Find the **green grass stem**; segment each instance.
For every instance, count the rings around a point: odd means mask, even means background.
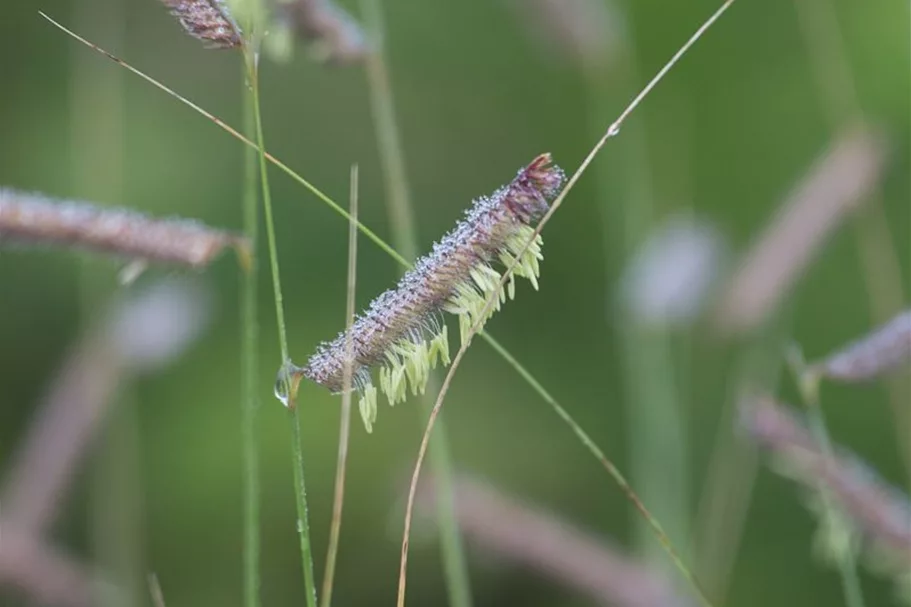
[[[277,328],[283,365],[290,360],[283,304],[283,300],[273,215],[262,124],[259,94],[257,53],[248,47],[245,53],[245,58],[252,100],[259,160],[260,180],[273,286]],[[317,598],[310,537],[307,500],[302,451],[302,442],[300,429],[299,408],[290,402],[289,410],[292,434],[292,460],[297,518],[297,529],[299,536],[307,607],[317,607]]]
[[[828,433],[823,412],[820,405],[819,394],[819,377],[808,369],[802,352],[795,345],[788,354],[789,362],[807,412],[809,427],[813,438],[818,444],[828,466],[835,460],[834,451]],[[846,607],[865,607],[857,566],[854,546],[850,546],[837,557],[837,565],[841,580]],[[818,482],[817,487],[824,506],[831,517],[837,520],[845,520],[846,516],[823,482]]]

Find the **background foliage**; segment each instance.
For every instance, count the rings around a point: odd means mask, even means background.
[[[473,197],[494,190],[537,153],[548,151],[571,171],[629,98],[625,85],[613,86],[608,69],[596,95],[578,64],[532,36],[517,14],[534,9],[502,1],[386,2],[387,52],[422,247],[449,228]],[[200,220],[239,229],[243,147],[207,121],[55,30],[27,3],[7,3],[0,18],[0,184]],[[218,296],[213,326],[178,364],[131,387],[122,399],[139,424],[125,447],[97,447],[80,474],[55,534],[78,554],[90,555],[98,505],[126,516],[142,548],[143,568],[157,572],[170,605],[240,605],[240,434],[237,270],[228,256],[203,274]],[[638,110],[635,120],[647,144],[656,217],[689,207],[717,221],[737,251],[745,247],[831,138],[792,2],[740,1]],[[618,361],[617,279],[624,260],[600,211],[620,202],[601,199],[596,183],[632,153],[623,134],[614,139],[547,229],[541,292],[528,291],[487,326],[558,397],[624,471],[629,467],[623,369]],[[467,357],[448,397],[446,418],[456,465],[619,542],[629,540],[633,514],[621,493],[547,407],[491,350],[478,341]],[[361,220],[385,237],[389,233],[364,73],[360,67],[327,69],[299,54],[288,64],[267,63],[261,72],[264,124],[269,150],[338,200],[346,200],[349,164],[361,165]],[[94,309],[87,309],[83,273],[90,274],[95,296],[116,290],[116,265],[90,257],[16,249],[0,255],[0,463],[12,453],[47,382]],[[336,604],[388,603],[395,592],[404,486],[421,434],[416,401],[381,411],[373,436],[353,426],[347,499],[337,577]],[[39,7],[234,125],[243,123],[239,55],[204,50],[153,0],[46,1]],[[882,185],[885,210],[906,278],[909,270],[909,103],[909,4],[895,0],[867,3],[835,1],[865,113],[888,137],[890,155]],[[347,224],[277,171],[272,182],[292,355],[298,362],[343,326]],[[762,469],[734,574],[730,603],[742,606],[840,604],[837,573],[812,560],[810,546],[815,523],[790,483]],[[285,415],[270,393],[279,362],[268,277],[261,263],[262,395],[259,430],[263,481],[263,603],[299,604],[302,599]],[[866,331],[872,322],[854,235],[850,225],[835,234],[792,295],[790,331],[810,355],[819,355]],[[704,478],[739,345],[701,326],[674,341],[690,440],[693,505]],[[823,398],[834,439],[851,446],[896,485],[907,486],[884,388],[825,388]],[[337,436],[338,400],[313,385],[302,387],[304,452],[316,554],[321,557],[327,537]],[[623,6],[642,76],[653,73],[715,7],[715,2],[672,3],[644,0]],[[578,604],[576,595],[526,571],[502,565],[469,551],[477,604]],[[412,549],[409,596],[413,605],[438,604],[445,597],[434,538],[425,533]],[[358,303],[362,305],[396,279],[398,267],[365,239],[359,250]],[[98,484],[99,469],[128,465],[130,501]],[[869,606],[890,604],[887,584],[864,576]],[[125,422],[117,417],[108,424],[108,444]],[[115,131],[105,130],[112,112],[121,112]],[[784,380],[782,394],[795,401],[794,389]]]

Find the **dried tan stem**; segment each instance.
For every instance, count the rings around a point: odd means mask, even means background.
[[[303,39],[317,45],[321,56],[329,63],[339,65],[348,65],[362,62],[369,52],[364,34],[360,26],[350,14],[330,0],[286,0],[279,5],[292,25],[295,32]]]

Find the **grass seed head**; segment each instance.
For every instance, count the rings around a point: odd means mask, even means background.
[[[351,364],[355,387],[361,395],[360,409],[368,432],[375,420],[377,392],[372,383],[370,368],[379,367],[379,387],[391,404],[404,401],[410,388],[412,394],[423,393],[432,368],[438,363],[449,364],[448,335],[442,312],[457,314],[463,341],[472,325],[488,320],[482,317],[487,299],[496,293],[497,303],[487,314],[487,318],[516,293],[513,280],[502,291],[499,286],[502,275],[493,265],[517,263],[513,275],[528,279],[537,290],[542,241],[533,226],[548,210],[549,204],[564,182],[564,172],[553,165],[549,154],[542,154],[520,170],[512,181],[489,196],[477,199],[460,222],[404,275],[396,287],[380,294],[354,322],[349,331],[320,346],[300,374],[336,393],[343,389],[343,370]],[[345,349],[349,339],[352,348]]]

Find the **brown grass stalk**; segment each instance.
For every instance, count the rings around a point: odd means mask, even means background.
[[[278,8],[280,12],[290,23],[294,32],[305,41],[315,46],[319,56],[327,62],[336,65],[346,65],[362,63],[369,51],[365,36],[360,26],[350,14],[330,0],[284,0],[279,2]]]

